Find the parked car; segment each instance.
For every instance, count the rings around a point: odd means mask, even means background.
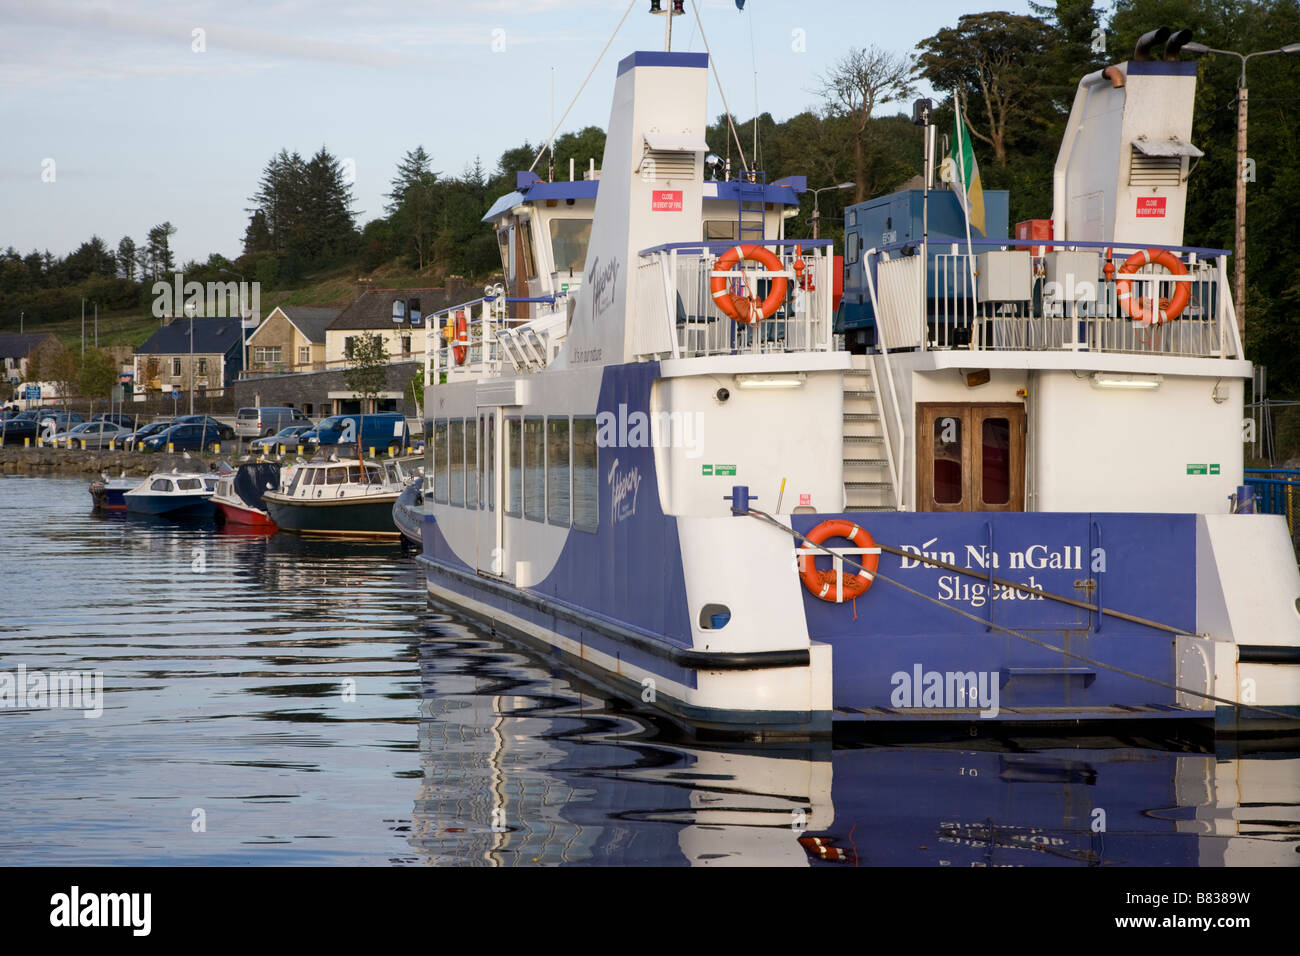
[[[82,424],[85,420],[79,413],[63,411],[42,411],[38,418],[39,426],[44,436],[51,436],[59,432],[69,430],[73,425]]]
[[[101,449],[107,447],[110,442],[120,442],[122,438],[130,433],[130,429],[112,422],[92,421],[84,422],[54,436],[55,446],[81,447],[81,442],[85,442],[87,448]]]
[[[315,447],[339,444],[355,444],[359,439],[362,449],[374,448],[380,452],[386,451],[395,453],[405,448],[409,441],[409,430],[404,416],[399,413],[369,413],[364,415],[357,414],[333,416],[325,419],[301,436],[304,445]]]
[[[38,425],[35,417],[25,418],[20,415],[6,419],[0,424],[0,436],[6,444],[21,444],[24,439],[30,439],[34,445],[38,432]]]
[[[198,451],[209,450],[216,443],[233,439],[233,430],[226,426],[198,423],[178,423],[147,437],[137,443],[141,451],[167,451],[169,443],[174,451]],[[225,429],[228,435],[221,435],[221,428]]]
[[[302,440],[302,435],[314,427],[309,424],[301,424],[286,427],[274,435],[253,440],[249,446],[250,452],[257,452],[268,453],[273,452],[281,445],[293,450],[301,443],[306,444]]]
[[[127,431],[132,431],[136,428],[136,424],[135,420],[132,416],[120,413],[99,413],[92,417],[91,421],[108,421],[126,427]]]
[[[139,428],[134,432],[125,435],[122,440],[122,445],[129,450],[137,446],[143,439],[159,433],[175,424],[171,419],[150,423]]]
[[[238,411],[235,428],[237,435],[242,439],[273,436],[277,432],[290,425],[312,425],[311,419],[299,409],[285,406],[261,406],[242,408]]]

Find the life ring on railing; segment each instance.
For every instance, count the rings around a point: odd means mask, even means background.
[[[467,330],[465,313],[462,309],[456,313],[455,324],[455,342],[465,342]],[[461,366],[465,363],[468,353],[468,345],[458,344],[453,346],[453,352],[456,363]]]
[[[729,277],[718,273],[729,272],[743,259],[759,263],[772,272],[783,272],[784,268],[778,257],[762,246],[739,244],[726,251],[716,262],[710,285],[712,296],[719,310],[741,324],[753,323],[772,316],[785,300],[787,291],[787,280],[784,275],[774,278],[770,292],[760,305],[753,299],[730,292],[727,287]]]
[[[1131,280],[1121,278],[1116,284],[1117,302],[1122,304],[1131,319],[1149,325],[1162,324],[1172,320],[1182,313],[1190,301],[1190,283],[1179,282],[1171,299],[1161,298],[1156,306],[1151,298],[1131,295]],[[1129,257],[1118,270],[1120,275],[1133,275],[1143,266],[1149,263],[1162,266],[1175,276],[1185,276],[1189,273],[1178,257],[1168,250],[1139,250]]]
[[[804,585],[816,598],[834,603],[855,599],[865,593],[873,583],[881,551],[868,531],[851,522],[841,519],[831,519],[818,524],[806,535],[806,545],[799,548],[798,571]],[[833,567],[828,570],[817,569],[813,559],[822,552],[806,546],[807,544],[820,545],[832,538],[844,538],[863,549],[859,562],[863,568],[852,576],[842,570],[837,574]]]

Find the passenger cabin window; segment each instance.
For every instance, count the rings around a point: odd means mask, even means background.
[[[548,418],[546,424],[547,490],[547,519],[550,524],[566,527],[570,525],[570,430],[569,419],[565,418]]]
[[[933,462],[933,490],[935,502],[941,504],[959,504],[962,499],[962,433],[963,421],[955,417],[938,417],[933,421],[934,435]]]
[[[472,418],[465,421],[465,439],[466,459],[465,474],[466,478],[465,487],[465,505],[469,508],[478,508],[480,494],[479,487],[478,452],[477,432],[476,421]]]
[[[521,454],[522,450],[522,422],[518,417],[506,418],[506,431],[503,456],[506,473],[506,491],[505,514],[518,517],[523,511]]]
[[[449,457],[449,504],[462,507],[465,502],[465,479],[464,468],[465,456],[464,425],[463,420],[457,419],[449,423],[448,437]]]
[[[446,420],[440,420],[435,423],[434,430],[434,502],[447,503],[448,499],[448,462],[447,449],[448,441]]]
[[[599,524],[599,487],[597,433],[595,417],[575,418],[572,423],[572,498],[573,525],[576,529],[595,533]]]
[[[556,272],[581,272],[584,268],[588,244],[590,239],[592,219],[551,219],[549,226],[553,262]]]
[[[526,518],[537,521],[545,521],[545,460],[544,427],[543,419],[530,417],[524,421],[524,512]]]
[[[486,463],[485,478],[485,492],[487,509],[493,512],[496,508],[495,487],[496,465],[495,442],[495,416],[491,415],[485,418],[485,435],[484,446]]]

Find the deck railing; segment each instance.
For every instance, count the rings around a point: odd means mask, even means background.
[[[744,259],[734,271],[717,271],[717,258],[738,244],[734,241],[669,244],[642,251],[636,274],[636,313],[633,331],[634,353],[641,358],[684,358],[715,355],[757,354],[832,350],[834,343],[831,327],[832,273],[831,240],[772,240],[754,243],[775,254],[782,265],[778,272]],[[787,279],[787,296],[771,316],[758,322],[744,323],[733,320],[718,308],[711,289],[714,277],[726,280],[727,290],[744,296],[765,297],[778,276]]]
[[[1255,498],[1255,512],[1282,515],[1286,517],[1289,532],[1294,536],[1297,507],[1300,503],[1300,471],[1283,469],[1246,469],[1244,475],[1245,483],[1252,488]]]
[[[1229,288],[1225,250],[1088,242],[1057,243],[1031,250],[1003,240],[974,240],[972,256],[964,243],[930,242],[924,288],[919,244],[898,244],[865,252],[868,285],[877,321],[879,344],[885,349],[1055,350],[1113,352],[1238,359],[1242,354]],[[1187,304],[1174,319],[1153,324],[1130,317],[1140,301],[1171,300],[1179,286],[1187,288]],[[1169,250],[1187,272],[1176,277],[1158,265],[1144,264],[1130,275],[1119,271],[1127,259],[1143,249]],[[999,254],[1022,251],[1019,276],[1007,283],[999,281],[1016,272]],[[1052,274],[1064,260],[1052,253],[1070,253],[1070,274]],[[1127,280],[1131,296],[1124,300],[1117,286]]]
[[[500,285],[489,289],[479,298],[428,314],[425,324],[427,343],[425,355],[426,381],[437,381],[443,374],[450,378],[500,374],[508,365],[518,371],[530,371],[545,367],[554,355],[555,344],[566,330],[569,295],[563,293],[541,297],[508,297]],[[536,307],[531,319],[508,318],[508,305],[524,302]],[[457,349],[462,349],[463,361],[457,358]]]

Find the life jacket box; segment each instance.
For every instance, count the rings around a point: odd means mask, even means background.
[[[1020,239],[1053,239],[1053,219],[1033,219],[1018,222],[1015,227],[1015,238]],[[1016,249],[1029,249],[1034,257],[1043,256],[1046,252],[1051,251],[1052,246],[1038,245],[1025,245],[1017,244]]]

